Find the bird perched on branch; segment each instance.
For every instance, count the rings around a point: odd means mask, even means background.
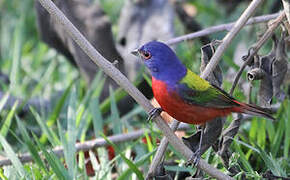
[[[156,41],[152,41],[133,51],[132,54],[140,56],[144,63],[150,71],[152,76],[152,88],[155,99],[157,100],[161,107],[152,109],[149,114],[149,120],[159,115],[163,111],[167,112],[172,117],[179,121],[191,124],[203,124],[217,117],[221,117],[226,116],[233,112],[247,114],[264,117],[274,120],[274,118],[269,114],[269,110],[257,106],[239,102],[217,86],[212,85],[207,81],[203,79],[188,69],[184,66],[170,47],[163,43]],[[189,161],[197,164],[200,158],[200,150],[202,142],[202,137],[203,133],[202,131],[200,139],[199,147],[192,157]]]

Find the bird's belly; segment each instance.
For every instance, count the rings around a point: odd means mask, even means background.
[[[152,87],[154,96],[159,104],[160,104],[161,108],[174,118],[179,121],[191,124],[202,124],[213,119],[217,117],[225,116],[231,113],[231,109],[226,109],[210,108],[206,107],[198,106],[184,102],[178,95],[176,92],[172,91],[171,92],[167,90],[165,83],[159,83],[157,87],[155,82]]]

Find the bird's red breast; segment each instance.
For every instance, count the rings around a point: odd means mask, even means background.
[[[154,96],[159,104],[160,104],[161,108],[174,118],[179,121],[191,124],[203,124],[210,120],[215,119],[213,118],[225,116],[236,110],[232,108],[223,108],[225,109],[217,108],[211,108],[193,105],[185,102],[179,96],[172,88],[168,88],[166,83],[162,81],[158,80],[153,77],[152,78],[152,88]]]

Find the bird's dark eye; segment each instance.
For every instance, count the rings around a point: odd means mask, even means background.
[[[143,58],[147,60],[151,58],[151,56],[150,52],[146,51],[145,50],[142,54]]]

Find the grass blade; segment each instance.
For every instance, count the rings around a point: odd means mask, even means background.
[[[68,138],[67,142],[67,146],[65,155],[65,159],[67,164],[69,175],[74,178],[75,178],[76,174],[76,160],[75,156],[76,150],[75,146],[76,140],[77,131],[76,126],[76,91],[74,87],[73,86],[72,90],[69,103],[67,115],[67,138]]]
[[[18,105],[18,101],[16,101],[13,106],[11,110],[9,112],[1,128],[0,132],[3,137],[6,137],[7,134],[12,122],[12,119],[15,113],[16,109]]]
[[[0,134],[0,142],[2,145],[6,153],[8,158],[11,160],[12,164],[16,169],[16,170],[20,177],[24,177],[26,173],[25,174],[25,170],[21,162],[14,151],[13,150],[12,148],[8,143],[4,137]]]
[[[114,149],[122,158],[129,167],[137,176],[139,180],[143,180],[144,178],[142,173],[134,163],[123,154],[123,152],[121,152],[119,148],[104,135],[102,135],[105,140],[112,146],[114,147]]]
[[[37,112],[31,107],[30,108],[30,109],[36,120],[40,126],[42,130],[43,133],[45,133],[50,142],[53,146],[56,146],[60,144],[60,142],[57,136],[47,125],[41,118]]]
[[[77,110],[77,114],[76,123],[78,127],[81,122],[82,116],[87,106],[88,106],[89,100],[91,100],[92,97],[99,97],[99,96],[101,93],[102,92],[105,81],[105,78],[101,78],[104,77],[101,75],[103,75],[102,71],[99,71],[91,85],[89,89],[86,93],[85,96],[79,106]]]
[[[118,110],[115,98],[115,96],[114,96],[112,88],[110,86],[110,91],[111,107],[111,116],[113,127],[113,132],[114,134],[118,134],[122,133],[122,123],[121,123]]]
[[[285,128],[284,145],[284,158],[287,159],[288,159],[288,157],[290,153],[289,148],[290,150],[290,116],[289,111],[285,110],[283,114],[284,114],[283,118],[285,122]],[[289,109],[288,110],[290,109],[289,104],[289,100],[285,100],[283,104],[283,106],[285,106],[284,110],[285,109]]]
[[[94,133],[96,138],[99,137],[101,132],[103,132],[103,123],[104,121],[101,113],[99,104],[99,100],[97,98],[93,100],[92,100],[89,107],[90,112],[92,115],[93,121]]]
[[[256,146],[259,151],[259,153],[263,160],[265,164],[271,171],[274,175],[278,176],[282,176],[286,177],[287,176],[285,172],[284,173],[282,167],[280,167],[276,160],[274,160],[271,156],[267,155],[267,154],[261,147],[256,144]]]
[[[243,166],[247,172],[254,173],[254,171],[251,166],[244,153],[236,141],[232,142],[234,143],[235,150],[239,153],[240,157],[239,158]]]
[[[37,137],[33,134],[34,139],[38,146],[41,150],[47,162],[50,166],[55,174],[58,178],[59,179],[71,179],[67,171],[67,170],[62,163],[58,157],[52,152],[48,152],[44,147],[39,141]]]
[[[137,167],[139,167],[145,163],[146,162],[150,160],[150,156],[151,158],[152,156],[153,155],[155,151],[151,151],[153,152],[150,152],[141,157],[141,158],[134,163]],[[117,179],[118,180],[127,180],[129,176],[133,171],[133,170],[129,168],[123,172]]]
[[[20,119],[16,115],[16,120],[20,131],[22,136],[25,143],[23,144],[26,146],[34,160],[38,166],[39,167],[47,174],[48,174],[48,172],[45,166],[38,153],[38,151],[35,146],[33,142],[31,141],[31,137],[29,136],[27,131]]]
[[[60,99],[57,103],[47,122],[46,123],[48,127],[51,127],[54,123],[55,125],[55,123],[61,112],[62,108],[63,107],[71,89],[73,82],[71,82],[69,86],[62,95]],[[46,134],[43,134],[40,139],[41,144],[42,143],[45,143],[47,138]]]
[[[9,99],[10,94],[8,91],[2,98],[0,102],[0,114],[1,112],[2,111],[4,107],[7,102],[8,98]]]

